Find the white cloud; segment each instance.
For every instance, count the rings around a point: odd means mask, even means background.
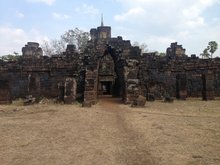
[[[57,13],[55,12],[53,13],[52,14],[52,15],[54,19],[63,20],[68,19],[71,17],[69,15]]]
[[[193,2],[190,6],[186,6],[182,11],[182,17],[183,15],[182,24],[179,25],[183,25],[185,21],[185,25],[189,28],[197,28],[201,27],[205,25],[205,21],[202,15],[205,10],[206,9],[211,6],[214,5],[215,2],[218,2],[215,0],[198,0]]]
[[[190,32],[186,30],[184,31],[179,31],[177,34],[178,38],[184,39],[187,40],[191,38]]]
[[[212,17],[212,22],[216,23],[220,22],[220,18],[218,18],[214,17],[213,19]]]
[[[113,18],[117,21],[127,21],[131,19],[135,19],[145,14],[145,10],[144,9],[140,7],[135,7],[137,8],[132,8],[130,9],[125,13],[118,15],[117,15]]]
[[[125,10],[123,13],[115,15],[115,21],[119,22],[120,21],[125,21],[136,22],[140,20],[140,18],[144,25],[146,23],[161,25],[169,25],[169,26],[175,22],[176,26],[187,26],[191,28],[196,28],[205,24],[204,19],[201,15],[206,8],[209,7],[214,4],[218,0],[197,0],[193,1],[189,0],[185,0],[184,2],[180,0],[140,0],[132,1],[134,0],[121,1],[123,0],[117,0],[124,6]]]
[[[123,6],[123,12],[119,13],[114,16],[114,20],[121,26],[130,28],[129,32],[124,31],[125,35],[135,34],[131,39],[135,41],[144,42],[148,45],[149,49],[157,50],[165,52],[171,41],[176,41],[188,50],[188,54],[195,53],[199,54],[202,51],[204,43],[214,40],[220,44],[219,34],[220,24],[220,16],[215,15],[212,19],[206,12],[211,10],[219,8],[220,12],[220,0],[183,0],[185,1],[179,0],[134,0],[115,0]],[[215,53],[220,55],[220,50]],[[211,7],[215,6],[215,8]]]
[[[204,18],[200,17],[197,18],[193,20],[190,20],[186,21],[186,23],[187,27],[191,28],[195,28],[200,27],[204,25],[205,25],[204,20]]]
[[[2,55],[6,55],[15,52],[21,53],[21,50],[22,48],[27,42],[32,41],[38,42],[40,43],[44,40],[48,40],[47,36],[45,36],[39,33],[36,29],[32,29],[31,31],[27,32],[26,32],[22,29],[18,28],[5,26],[1,26],[0,29],[0,37],[1,35],[0,42],[0,56]]]
[[[18,11],[16,11],[16,17],[21,18],[21,19],[25,17],[25,16],[22,12]]]
[[[81,3],[83,4],[79,7],[75,8],[75,11],[80,14],[86,14],[84,15],[92,16],[92,17],[97,15],[98,13],[99,15],[99,10],[93,6],[91,5],[85,4],[87,3]]]
[[[169,43],[175,42],[177,41],[173,38],[171,37],[173,36],[150,36],[143,42],[146,42],[148,46],[150,52],[151,51],[156,51],[165,52],[166,48],[171,44]],[[158,46],[161,49],[159,50],[158,51]]]
[[[27,0],[28,2],[39,3],[44,3],[48,5],[52,5],[56,0]]]

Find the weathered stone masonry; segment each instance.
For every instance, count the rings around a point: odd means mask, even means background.
[[[123,40],[122,37],[111,38],[111,27],[102,25],[96,29],[90,29],[91,38],[84,52],[80,53],[76,51],[74,45],[68,45],[66,51],[62,54],[49,57],[43,56],[43,52],[38,43],[29,42],[22,49],[23,56],[17,61],[5,62],[0,60],[0,103],[11,103],[12,100],[30,95],[38,99],[43,97],[54,98],[65,103],[72,103],[76,100],[81,100],[84,106],[90,106],[96,103],[97,99],[105,95],[116,97],[121,97],[124,103],[131,103],[142,95],[148,99],[150,98],[160,99],[167,96],[185,100],[189,97],[199,97],[205,100],[213,99],[220,96],[220,58],[210,59],[200,59],[194,55],[190,57],[185,55],[185,49],[176,43],[172,43],[167,50],[166,56],[158,56],[154,53],[146,53],[142,55],[139,47],[132,47],[129,40]]]
[[[205,100],[214,99],[215,96],[218,97],[220,96],[220,58],[210,59],[200,59],[194,55],[190,57],[185,55],[185,49],[183,49],[181,45],[177,45],[177,43],[172,43],[170,48],[167,49],[167,55],[164,57],[157,56],[154,54],[145,54],[141,57],[140,64],[140,76],[142,91],[147,94],[152,93],[158,99],[167,94],[178,99],[185,99],[188,97],[200,97]]]

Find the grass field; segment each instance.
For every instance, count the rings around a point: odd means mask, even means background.
[[[66,165],[70,165],[74,164],[81,165],[128,165],[158,165],[220,165],[220,100],[208,101],[203,101],[192,99],[185,101],[174,101],[174,103],[164,103],[161,101],[147,102],[145,108],[132,108],[128,105],[122,105],[119,99],[106,98],[99,100],[98,104],[90,108],[82,108],[79,104],[71,105],[62,105],[50,103],[27,106],[23,106],[16,102],[11,105],[0,105],[0,165]]]

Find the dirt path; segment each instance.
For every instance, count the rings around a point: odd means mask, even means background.
[[[129,110],[127,110],[123,107],[119,106],[121,105],[120,99],[119,99],[106,98],[101,100],[98,106],[100,109],[112,114],[109,117],[104,123],[106,127],[110,127],[106,129],[114,129],[116,130],[115,135],[115,139],[113,139],[112,143],[117,146],[118,146],[118,151],[116,151],[118,164],[128,164],[147,165],[151,165],[156,164],[156,162],[149,153],[147,144],[144,140],[142,135],[134,130],[132,128],[126,120],[125,118],[128,113],[129,115]]]

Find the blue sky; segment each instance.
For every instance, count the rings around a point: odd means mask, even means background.
[[[199,55],[207,45],[209,41],[217,41],[219,48],[215,55],[220,56],[220,0],[95,0],[91,1],[87,0],[81,0],[79,1],[73,0],[0,0],[0,55],[12,53],[15,51],[20,53],[23,46],[29,41],[35,41],[40,43],[44,40],[56,39],[67,30],[77,27],[85,31],[89,31],[92,28],[100,25],[101,12],[104,16],[104,24],[112,27],[112,36],[121,36],[132,43],[136,41],[140,43],[144,43],[148,45],[149,50],[154,51],[165,52],[171,42],[177,42],[185,47],[187,55],[194,54]]]

